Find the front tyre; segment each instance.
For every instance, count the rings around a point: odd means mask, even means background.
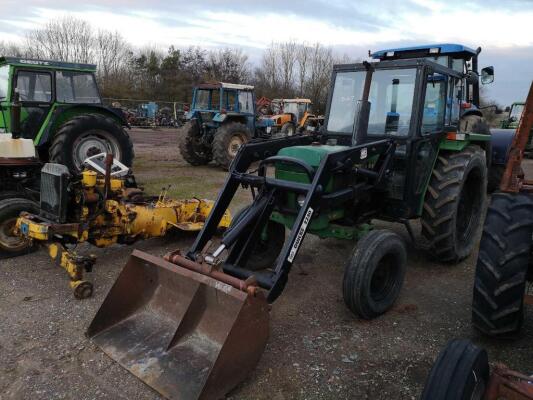
[[[237,154],[241,146],[245,144],[250,140],[252,136],[245,124],[238,122],[229,122],[219,127],[215,133],[212,145],[213,157],[216,164],[225,169],[229,169],[231,163]]]
[[[489,370],[488,357],[486,351],[477,347],[468,340],[459,340],[455,339],[448,342],[446,346],[440,353],[431,370],[426,382],[421,398],[421,400],[482,400],[488,385],[489,375]]]
[[[478,145],[470,145],[459,152],[444,152],[439,155],[432,173],[425,197],[421,221],[422,227],[422,235],[429,241],[430,253],[437,260],[443,262],[458,262],[472,253],[486,195],[487,171],[484,152]]]
[[[370,232],[358,242],[345,269],[343,281],[343,296],[345,303],[350,310],[362,318],[367,319],[372,319],[382,314],[392,307],[400,293],[403,283],[406,270],[407,253],[403,240],[395,233],[385,230],[375,230]]]
[[[18,197],[13,197],[6,199],[0,200],[0,259],[15,257],[29,253],[35,250],[36,246],[29,240],[21,236],[17,235],[15,230],[17,220],[21,212],[27,212],[35,214],[39,214],[39,205],[29,199]]]
[[[84,161],[89,157],[102,153],[114,154],[114,158],[131,168],[134,156],[133,145],[129,136],[123,128],[112,118],[108,116],[100,114],[88,114],[74,117],[69,120],[60,127],[52,140],[49,152],[49,156],[50,162],[62,164],[66,166],[74,174],[80,173],[83,169]]]

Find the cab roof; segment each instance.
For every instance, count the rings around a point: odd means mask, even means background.
[[[479,51],[470,48],[460,44],[443,43],[441,44],[434,44],[386,49],[377,51],[371,54],[372,58],[380,60],[388,59],[409,58],[444,55],[455,55],[468,60],[473,56],[477,55]]]
[[[311,100],[310,99],[302,98],[295,98],[293,99],[274,99],[273,98],[272,103],[282,103],[280,102],[287,103],[298,103],[300,104],[305,103],[310,104],[311,102]]]
[[[0,59],[0,65],[13,65],[26,67],[31,68],[43,68],[55,70],[55,69],[76,70],[90,71],[92,72],[96,71],[96,64],[74,63],[50,60],[33,59],[29,58],[14,57],[10,57],[2,56]]]
[[[208,82],[198,85],[198,88],[203,89],[216,89],[221,88],[232,89],[236,90],[249,91],[254,90],[254,86],[250,85],[238,84],[215,81],[213,82]]]

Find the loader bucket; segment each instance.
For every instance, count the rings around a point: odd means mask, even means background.
[[[169,399],[220,399],[247,376],[255,367],[263,352],[268,338],[269,326],[268,305],[262,293],[253,294],[236,288],[211,277],[174,264],[157,257],[135,250],[89,326],[87,334],[105,353],[147,384]]]

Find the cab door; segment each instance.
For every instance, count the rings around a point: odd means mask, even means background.
[[[17,93],[22,106],[21,117],[21,129],[22,137],[30,139],[35,139],[51,108],[53,100],[53,73],[50,71],[42,70],[16,69],[13,90],[13,99]]]
[[[440,141],[450,124],[449,114],[447,105],[448,101],[448,86],[449,76],[437,73],[430,73],[426,75],[425,84],[425,88],[419,112],[421,116],[417,135],[413,139],[411,145],[409,183],[408,182],[407,202],[412,215],[421,213],[421,206],[438,152]]]

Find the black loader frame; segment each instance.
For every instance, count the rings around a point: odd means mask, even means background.
[[[390,164],[396,145],[390,140],[381,140],[352,147],[347,150],[329,154],[322,161],[316,172],[303,161],[281,156],[271,156],[283,148],[300,145],[309,145],[321,138],[316,136],[298,136],[285,139],[279,139],[244,146],[234,162],[226,182],[204,227],[186,256],[193,260],[197,259],[216,233],[218,224],[240,185],[257,190],[253,204],[242,219],[223,237],[220,247],[213,254],[213,259],[204,259],[214,264],[224,249],[229,249],[229,253],[222,267],[224,272],[243,280],[254,278],[259,287],[268,290],[267,300],[272,303],[283,291],[293,262],[306,233],[307,226],[313,214],[320,212],[322,207],[328,208],[334,205],[375,195]],[[276,204],[281,204],[282,197],[287,191],[305,195],[305,199],[296,217],[294,225],[272,271],[252,271],[244,267],[256,243]],[[266,166],[276,163],[295,164],[308,174],[311,181],[309,184],[290,182],[266,176]],[[324,189],[333,174],[345,174],[351,171],[358,179],[358,183],[324,195]],[[373,169],[358,168],[354,169],[354,165],[373,155],[379,157]],[[251,174],[246,172],[253,163],[259,161],[258,174]],[[361,221],[369,219],[369,212],[363,208],[360,213]],[[242,234],[250,227],[247,235]]]

